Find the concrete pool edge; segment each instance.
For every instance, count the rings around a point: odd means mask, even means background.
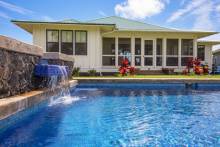
[[[51,96],[57,95],[61,90],[61,89],[60,85],[53,90],[53,91],[49,89],[44,89],[36,90],[19,95],[8,97],[0,99],[0,121],[9,117],[12,116],[12,115],[24,110],[38,104],[43,101],[48,99]],[[77,80],[73,80],[69,81],[69,87],[74,87],[77,85],[78,81]]]
[[[180,79],[174,78],[162,78],[158,79],[150,78],[74,78],[74,80],[76,80],[80,83],[157,83],[166,84],[164,83],[170,84],[168,83],[172,84],[176,83],[183,84],[197,84],[201,83],[206,84],[220,84],[220,79],[203,79],[185,78],[178,78]]]

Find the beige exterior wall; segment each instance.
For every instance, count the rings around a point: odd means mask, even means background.
[[[66,30],[83,30],[87,31],[87,55],[76,55],[78,56],[73,55],[74,57],[75,65],[73,66],[77,67],[81,67],[81,71],[86,71],[90,69],[97,69],[97,70],[101,69],[101,32],[99,27],[91,26],[84,27],[76,26],[62,26],[46,25],[48,26],[42,25],[35,25],[33,31],[33,44],[40,46],[43,48],[44,52],[46,52],[46,31],[47,29]]]
[[[77,56],[73,55],[75,62],[75,67],[80,67],[82,71],[87,71],[91,69],[95,69],[98,71],[104,71],[109,72],[118,71],[118,66],[110,67],[102,67],[102,37],[115,37],[117,45],[118,38],[131,38],[131,52],[134,56],[134,38],[142,38],[142,53],[144,52],[144,40],[149,40],[147,39],[153,40],[154,44],[153,51],[153,66],[148,67],[144,66],[143,62],[144,56],[142,55],[142,65],[140,68],[143,70],[159,70],[165,67],[170,68],[174,68],[178,70],[181,70],[186,67],[181,67],[181,63],[175,67],[166,67],[166,39],[179,39],[179,61],[181,61],[181,39],[194,39],[194,52],[193,56],[196,57],[197,55],[197,37],[189,33],[188,34],[178,33],[167,33],[133,32],[117,32],[101,33],[100,27],[94,26],[89,26],[85,27],[79,26],[73,26],[69,25],[65,26],[61,25],[35,25],[33,31],[33,44],[42,47],[46,53],[46,29],[69,30],[85,30],[88,32],[87,51],[87,56]],[[163,49],[162,54],[163,52],[162,62],[163,66],[159,67],[156,66],[156,41],[157,37],[163,39]],[[206,49],[206,56],[205,54],[206,61],[210,66],[212,63],[211,46],[207,46]],[[134,58],[132,55],[132,65],[134,65]],[[118,47],[116,46],[116,54],[117,56]],[[116,57],[116,63],[119,61]]]
[[[210,68],[211,67],[212,67],[213,62],[213,58],[212,49],[213,45],[208,43],[198,43],[198,45],[204,45],[205,47],[205,60],[201,62],[204,64],[208,64]]]
[[[212,56],[213,58],[212,53],[212,45],[205,45],[205,59],[204,64],[208,64],[210,68],[211,66],[212,68],[212,63],[213,62],[212,58],[213,60]]]

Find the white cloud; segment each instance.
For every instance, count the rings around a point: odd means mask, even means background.
[[[5,19],[10,19],[12,18],[5,13],[0,11],[0,17],[4,18]]]
[[[12,11],[22,14],[26,14],[33,13],[33,11],[20,7],[13,4],[8,3],[0,0],[0,7],[2,7],[11,11]]]
[[[220,12],[220,3],[218,6],[217,4],[216,10],[219,14]]]
[[[205,1],[207,0],[193,0],[189,3],[187,3],[189,4],[185,6],[187,7],[178,10],[171,15],[172,16],[168,18],[167,21],[168,22],[173,22],[179,19],[183,16],[191,12],[197,8],[201,5],[207,2]]]
[[[157,14],[161,13],[164,10],[166,2],[167,3],[169,3],[169,0],[126,0],[126,1],[120,4],[117,4],[115,7],[115,11],[116,15],[119,15],[126,18],[139,19],[145,19],[146,17],[150,17]]]
[[[198,8],[193,11],[193,13],[195,16],[195,20],[193,28],[195,30],[201,30],[205,29],[207,31],[209,30],[210,31],[214,30],[214,26],[211,18],[211,14],[213,10],[213,3],[211,1],[207,1],[206,3],[202,5]]]

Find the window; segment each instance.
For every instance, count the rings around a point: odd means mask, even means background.
[[[144,65],[147,66],[152,66],[153,62],[153,58],[151,57],[145,57],[144,60],[145,58],[144,63]]]
[[[104,56],[102,57],[103,65],[104,66],[114,66],[115,64],[115,56]]]
[[[129,38],[119,38],[118,41],[118,63],[119,67],[121,65],[121,61],[126,58],[129,60],[129,65],[131,62],[131,39]]]
[[[166,65],[169,66],[178,66],[178,57],[167,57],[167,60]]]
[[[87,55],[87,31],[76,31],[75,34],[75,55]]]
[[[197,57],[203,61],[205,60],[205,45],[200,45],[198,46]]]
[[[145,40],[144,53],[144,65],[147,66],[152,66],[153,64],[153,40]]]
[[[169,66],[178,66],[178,54],[179,46],[178,48],[179,42],[178,44],[178,39],[167,39],[167,56],[166,65]]]
[[[141,66],[141,38],[135,38],[135,66]]]
[[[145,40],[145,55],[153,55],[153,40]]]
[[[73,31],[63,31],[62,29],[61,34],[61,53],[63,53],[69,55],[73,55]]]
[[[178,56],[178,39],[167,39],[167,53],[168,57],[170,55]]]
[[[47,30],[46,33],[46,51],[49,52],[59,52],[59,31],[57,30]]]
[[[156,66],[162,66],[162,54],[163,40],[161,39],[157,39],[156,42],[157,43],[156,48]]]
[[[141,56],[136,56],[135,59],[135,66],[141,66]]]
[[[115,38],[103,38],[103,55],[115,55]]]
[[[181,52],[182,56],[186,55],[189,56],[193,56],[193,40],[191,39],[182,39],[182,49],[181,50],[182,54]]]
[[[193,39],[182,39],[182,43],[180,44],[182,44],[181,53],[181,66],[187,66],[187,65],[191,58],[192,60],[193,58]]]
[[[135,55],[141,55],[141,38],[135,38]]]
[[[103,53],[102,58],[103,66],[114,66],[115,64],[115,38],[103,38],[102,41],[103,41],[102,44],[102,55]]]

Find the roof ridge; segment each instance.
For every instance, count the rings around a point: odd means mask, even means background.
[[[58,22],[67,21],[71,21],[72,20],[78,22],[82,22],[82,21],[72,18],[68,19],[66,19],[58,21]]]
[[[162,28],[165,29],[175,30],[178,31],[178,29],[170,28],[166,27],[153,24],[140,21],[126,18],[119,16],[113,15],[111,16],[103,17],[91,20],[87,21],[87,22],[91,21],[95,21],[109,18],[114,18],[112,17],[117,18],[123,20],[131,21],[145,25],[149,25]]]
[[[106,16],[104,17],[97,18],[95,19],[87,20],[86,22],[94,21],[104,19],[109,18],[114,16]]]

